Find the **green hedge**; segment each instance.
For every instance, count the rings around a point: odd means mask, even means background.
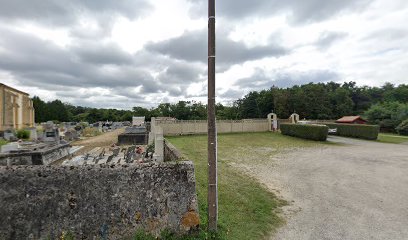
[[[333,134],[335,135],[347,137],[360,138],[370,140],[376,140],[378,136],[380,127],[377,125],[354,124],[338,124],[334,123],[332,124],[324,124],[327,126],[331,129],[337,129],[336,133]]]
[[[280,129],[282,134],[301,138],[314,140],[319,141],[326,141],[328,134],[328,127],[324,125],[310,124],[280,124]]]

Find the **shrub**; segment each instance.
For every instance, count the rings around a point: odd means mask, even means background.
[[[367,118],[370,124],[380,125],[381,128],[385,130],[392,131],[405,119],[407,119],[408,115],[408,103],[390,102],[386,102],[382,103],[379,103],[372,106],[367,110],[364,114]]]
[[[0,139],[0,146],[5,145],[9,142],[5,140],[4,140],[1,138]]]
[[[30,135],[30,132],[26,130],[20,129],[22,130],[18,130],[16,133],[16,137],[20,139],[29,139]]]
[[[326,125],[331,129],[337,129],[336,133],[333,134],[335,135],[347,137],[360,138],[370,140],[376,140],[378,136],[380,127],[377,125],[352,124],[338,124],[335,123],[331,124],[324,124]]]
[[[324,125],[310,124],[281,124],[280,127],[281,132],[283,135],[287,135],[306,139],[309,139],[317,141],[324,141],[327,139],[328,131],[328,127]]]
[[[404,135],[408,136],[408,119],[407,119],[405,120],[404,120],[401,124],[397,126],[396,130],[400,135]]]
[[[98,129],[99,128],[96,128],[86,127],[83,131],[82,133],[84,137],[93,137],[101,134]]]

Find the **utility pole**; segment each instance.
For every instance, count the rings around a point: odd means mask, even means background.
[[[215,0],[208,0],[208,107],[207,105],[208,117],[208,231],[217,231],[218,209],[218,198],[217,175],[217,135],[215,113],[215,66],[216,50],[215,43]]]

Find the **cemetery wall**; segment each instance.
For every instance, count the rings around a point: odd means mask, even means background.
[[[162,127],[164,135],[178,135],[199,134],[203,134],[207,133],[207,120],[184,120],[166,121],[162,121],[156,120],[155,123],[158,126]],[[268,131],[268,119],[249,119],[247,120],[217,120],[217,129],[218,133],[223,133],[246,132],[259,132]]]
[[[179,161],[182,159],[182,155],[181,154],[169,141],[165,139],[164,142],[164,161]]]
[[[65,166],[36,166],[0,167],[0,201],[4,207],[0,208],[0,239],[56,239],[68,234],[75,239],[116,239],[134,235],[137,230],[141,228],[148,232],[157,235],[163,230],[167,229],[175,232],[182,233],[195,229],[199,223],[195,185],[194,168],[192,162],[178,162],[180,163],[140,164],[136,165],[71,167]]]

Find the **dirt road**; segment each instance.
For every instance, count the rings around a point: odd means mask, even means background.
[[[72,143],[73,146],[85,146],[81,150],[75,153],[75,155],[80,155],[91,150],[96,147],[108,147],[112,145],[113,143],[117,143],[117,139],[118,135],[124,132],[124,128],[120,128],[122,129],[117,129],[113,131],[104,133],[98,136],[93,137],[78,141]]]
[[[326,146],[317,148],[297,150],[293,152],[280,155],[262,165],[249,166],[250,174],[266,185],[291,203],[284,211],[288,223],[277,231],[270,239],[312,239],[348,239],[382,239],[408,239],[408,149],[407,145],[388,144],[337,137],[330,137],[330,141],[341,143],[341,145]]]

